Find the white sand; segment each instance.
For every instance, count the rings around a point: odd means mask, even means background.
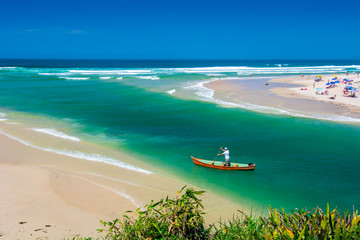
[[[328,102],[334,104],[345,106],[353,112],[360,112],[360,94],[356,93],[357,97],[348,97],[344,96],[343,91],[344,87],[350,84],[336,83],[334,87],[330,88],[325,88],[327,87],[326,83],[333,81],[334,75],[323,75],[323,80],[319,82],[315,82],[314,80],[316,76],[306,76],[302,77],[300,76],[284,78],[279,78],[271,80],[271,82],[279,82],[286,83],[303,85],[303,87],[277,88],[271,89],[271,91],[281,96],[297,98],[302,98],[311,99],[324,102]],[[354,80],[351,85],[359,90],[360,84],[360,78],[356,75],[352,74],[352,75],[341,74],[336,76],[340,82],[344,79],[350,79]],[[317,95],[316,93],[317,91],[321,93],[322,92],[328,91],[328,95]],[[335,99],[330,99],[330,97],[336,96]],[[321,88],[324,90],[317,90],[317,88]],[[300,90],[305,89],[307,90]]]

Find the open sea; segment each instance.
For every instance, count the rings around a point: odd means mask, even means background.
[[[329,203],[332,208],[337,207],[342,211],[360,207],[360,120],[336,115],[335,120],[342,120],[347,123],[334,122],[334,116],[299,116],[294,113],[253,105],[236,105],[215,99],[212,90],[204,87],[203,83],[216,79],[227,79],[255,77],[268,77],[307,74],[360,73],[360,60],[315,61],[303,60],[222,61],[216,60],[5,60],[0,62],[0,122],[15,121],[31,115],[54,121],[54,126],[40,126],[35,118],[26,118],[38,127],[34,131],[41,131],[56,137],[80,139],[129,153],[158,169],[156,173],[179,178],[200,188],[207,189],[231,199],[257,208],[282,207],[286,209],[324,207]],[[255,172],[230,172],[194,166],[189,156],[214,160],[220,146],[229,148],[232,162],[256,163]],[[118,164],[112,160],[114,167],[126,167],[145,172],[150,170],[128,164],[121,164],[120,159]],[[108,161],[107,156],[98,156],[98,160]],[[54,152],[60,151],[53,146]]]

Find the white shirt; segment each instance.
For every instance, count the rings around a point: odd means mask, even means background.
[[[225,159],[229,159],[229,150],[225,150],[223,154],[224,154],[225,158]]]

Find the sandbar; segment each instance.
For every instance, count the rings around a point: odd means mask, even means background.
[[[241,105],[252,104],[258,106],[262,106],[279,109],[292,112],[294,116],[308,116],[321,119],[327,119],[327,114],[329,119],[332,119],[332,116],[340,116],[337,121],[341,122],[342,116],[360,120],[360,103],[359,92],[356,97],[347,97],[343,96],[343,88],[349,84],[338,83],[333,87],[327,89],[326,82],[332,81],[333,75],[323,75],[322,81],[318,82],[314,81],[316,75],[304,75],[306,76],[268,77],[231,79],[229,80],[214,80],[203,85],[206,87],[215,90],[213,98],[229,102],[236,103]],[[347,78],[354,80],[351,86],[358,88],[360,85],[360,77],[353,74],[350,76],[343,74],[336,76],[340,80]],[[316,95],[317,88],[323,88],[322,92],[328,91],[328,95]],[[329,98],[336,95],[334,100]]]

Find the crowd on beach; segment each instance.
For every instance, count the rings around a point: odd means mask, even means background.
[[[354,79],[350,79],[349,73],[346,73],[346,78],[340,78],[335,73],[331,79],[330,78],[326,81],[323,77],[324,76],[316,76],[313,83],[313,89],[316,89],[315,94],[318,95],[328,95],[330,94],[330,90],[336,88],[340,87],[343,88],[342,92],[342,96],[345,97],[357,98],[356,93],[360,91],[354,85]],[[337,95],[334,95],[327,98],[330,98],[328,99],[335,100]],[[308,90],[308,87],[304,87],[306,88],[302,88],[299,90]],[[359,73],[355,73],[354,76],[359,77]]]

